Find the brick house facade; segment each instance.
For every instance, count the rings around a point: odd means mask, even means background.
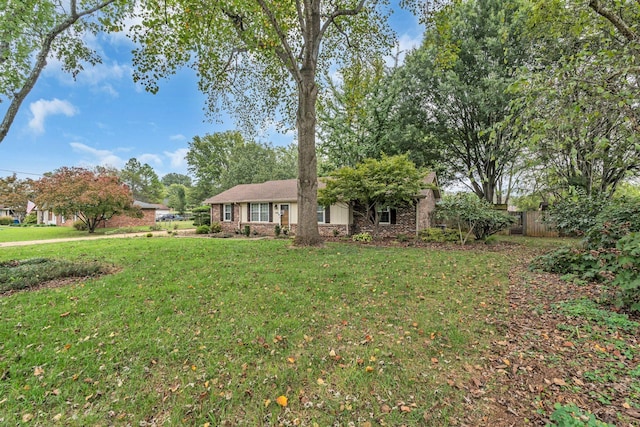
[[[276,226],[295,234],[297,223],[297,179],[270,181],[258,184],[244,184],[234,187],[208,199],[204,203],[210,205],[211,222],[220,224],[225,233],[242,233],[248,225],[252,234],[274,235]],[[430,227],[431,215],[440,196],[438,189],[428,188],[416,196],[414,205],[399,209],[387,209],[384,218],[378,228],[378,237],[392,237],[402,234],[415,234],[422,229]],[[358,213],[357,208],[349,204],[341,203],[327,207],[319,206],[317,210],[319,232],[322,237],[345,236],[363,232],[373,233],[372,227],[368,224],[363,216]],[[437,185],[436,176],[432,173],[424,180],[429,184]],[[325,183],[319,182],[317,187],[322,188]]]

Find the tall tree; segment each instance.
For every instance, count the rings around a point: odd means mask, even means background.
[[[151,203],[157,203],[161,201],[164,194],[164,188],[157,175],[151,166],[147,164],[142,164],[135,158],[131,158],[125,165],[120,174],[122,181],[129,186],[133,194],[135,200]]]
[[[317,204],[316,103],[319,90],[319,69],[326,69],[333,61],[344,62],[355,56],[371,56],[373,51],[389,47],[390,38],[382,7],[387,5],[386,1],[349,0],[336,2],[331,0],[301,0],[284,2],[277,0],[231,0],[212,2],[196,0],[166,0],[161,7],[156,0],[143,0],[144,18],[135,38],[143,45],[135,54],[136,77],[152,91],[157,90],[157,78],[171,75],[180,65],[189,65],[198,71],[200,89],[209,95],[209,105],[214,112],[222,105],[233,110],[242,122],[255,124],[257,113],[264,112],[272,116],[281,99],[283,116],[295,120],[298,136],[298,194],[299,216],[296,244],[320,244],[316,214]]]
[[[200,195],[200,201],[219,193],[236,185],[250,183],[258,183],[270,180],[295,178],[297,168],[295,147],[272,147],[268,145],[245,140],[239,132],[233,131],[209,134],[202,137],[196,136],[189,144],[189,150],[186,156],[189,169],[197,179],[195,192]]]
[[[508,183],[509,170],[520,155],[520,147],[509,129],[501,124],[508,115],[517,113],[511,108],[510,101],[514,96],[505,91],[517,77],[519,68],[530,61],[529,42],[524,31],[528,12],[526,0],[459,0],[451,2],[433,14],[433,25],[427,29],[423,45],[407,57],[403,71],[405,84],[402,101],[406,109],[415,111],[413,115],[417,120],[416,126],[424,129],[424,136],[418,140],[415,149],[420,151],[420,146],[428,150],[439,149],[441,153],[440,160],[452,175],[469,187],[480,197],[490,202],[503,202],[509,192],[506,188],[500,191],[501,183]]]
[[[175,209],[178,213],[182,215],[186,209],[188,188],[181,184],[171,184],[167,189],[168,202],[168,206],[173,209]]]
[[[187,175],[176,173],[168,173],[162,177],[161,181],[164,186],[168,187],[173,184],[179,184],[189,188],[192,186],[192,178]]]
[[[0,178],[0,205],[6,208],[13,210],[15,214],[22,218],[26,215],[28,202],[34,198],[33,180],[29,179],[20,179],[15,174],[4,178]]]
[[[81,168],[69,168],[63,167],[35,182],[36,195],[36,204],[41,208],[49,209],[59,215],[71,216],[75,215],[87,226],[89,233],[93,233],[99,224],[118,214],[125,214],[131,216],[141,216],[141,212],[133,206],[133,198],[130,190],[120,179],[116,173],[106,169],[94,171]]]
[[[64,70],[75,75],[83,69],[85,62],[94,65],[100,62],[100,57],[87,43],[87,34],[94,34],[104,30],[115,31],[119,30],[117,22],[133,7],[133,3],[126,0],[4,0],[0,7],[0,101],[8,102],[0,127],[0,143],[4,140],[24,100],[36,83],[49,58],[53,56],[61,60]]]
[[[640,156],[638,135],[640,114],[637,108],[640,77],[637,65],[640,54],[633,25],[628,25],[640,16],[640,5],[636,2],[610,2],[592,1],[588,3],[571,0],[560,2],[542,0],[531,19],[531,33],[536,39],[537,61],[513,88],[520,97],[518,101],[523,108],[516,121],[522,138],[531,142],[531,151],[541,168],[544,183],[548,191],[558,193],[575,188],[588,195],[594,194],[611,197],[619,183],[640,171]],[[615,4],[616,14],[610,13]]]

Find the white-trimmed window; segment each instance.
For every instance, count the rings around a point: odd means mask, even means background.
[[[269,222],[269,203],[251,203],[250,208],[250,214],[251,222]]]
[[[318,205],[317,208],[317,222],[320,223],[325,223],[325,207],[321,205]]]
[[[233,220],[233,206],[230,204],[225,204],[224,207],[224,221],[229,222]]]
[[[378,210],[379,219],[379,223],[382,224],[390,224],[391,222],[391,211],[389,207],[385,207]]]

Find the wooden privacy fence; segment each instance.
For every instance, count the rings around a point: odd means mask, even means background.
[[[545,221],[545,217],[548,213],[544,211],[530,211],[528,212],[510,212],[510,214],[516,218],[516,221],[509,231],[511,235],[520,234],[524,236],[537,237],[558,237],[559,233],[555,228],[555,224]]]

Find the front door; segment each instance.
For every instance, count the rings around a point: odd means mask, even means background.
[[[280,207],[281,210],[280,215],[280,224],[282,228],[288,228],[289,226],[289,205],[287,204],[281,204]]]

